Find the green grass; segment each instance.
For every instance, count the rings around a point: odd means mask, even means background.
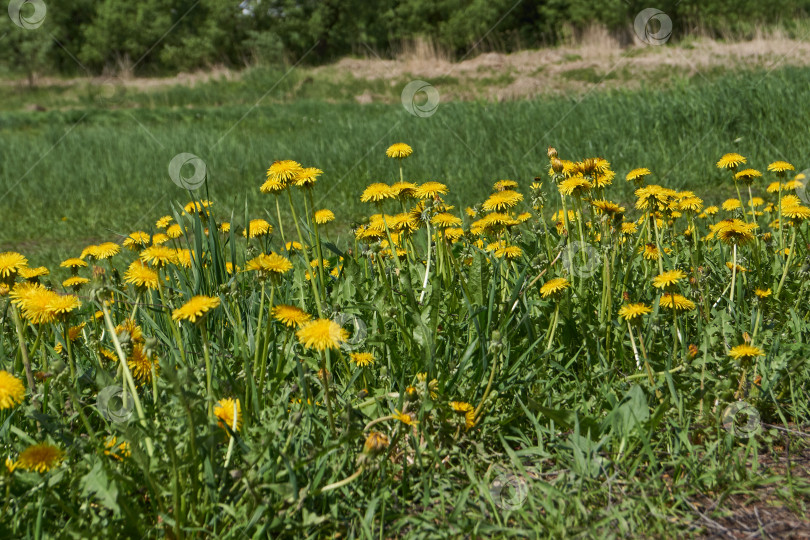
[[[647,166],[656,173],[656,180],[676,188],[700,187],[708,201],[722,200],[733,191],[712,165],[724,152],[737,151],[749,157],[753,166],[763,168],[772,160],[785,158],[803,169],[810,150],[810,138],[802,136],[810,104],[799,97],[810,82],[810,70],[788,69],[720,78],[708,84],[699,77],[666,90],[592,92],[578,97],[500,103],[478,102],[442,102],[434,116],[418,119],[397,105],[317,102],[298,98],[283,88],[251,87],[249,78],[215,99],[217,84],[194,89],[176,88],[156,94],[135,95],[123,102],[133,107],[115,109],[83,108],[37,112],[7,112],[0,114],[0,203],[5,217],[0,239],[2,248],[18,247],[48,260],[74,253],[86,243],[148,227],[168,210],[168,202],[185,196],[169,179],[167,165],[176,153],[192,152],[207,162],[211,196],[216,198],[224,216],[244,207],[246,196],[252,209],[271,208],[271,199],[258,193],[263,171],[273,160],[291,158],[324,169],[323,191],[329,195],[316,204],[334,209],[342,226],[362,217],[359,192],[368,182],[393,179],[397,166],[385,157],[384,150],[391,142],[406,141],[415,148],[415,155],[407,161],[406,176],[413,180],[439,179],[453,187],[452,203],[461,206],[482,198],[496,179],[512,178],[524,184],[545,171],[545,146],[556,145],[564,156],[579,157],[595,154],[609,156],[617,173],[618,194],[626,204],[631,193],[621,176],[632,167]]]

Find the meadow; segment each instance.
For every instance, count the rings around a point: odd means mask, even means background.
[[[482,101],[441,103],[436,115],[423,119],[409,114],[401,105],[355,104],[345,83],[304,91],[294,72],[278,82],[284,72],[260,72],[239,82],[211,82],[192,89],[179,87],[147,93],[117,93],[112,88],[91,89],[63,104],[54,88],[46,98],[32,100],[54,110],[42,112],[4,112],[0,114],[0,190],[4,216],[0,247],[20,245],[52,262],[102,238],[120,241],[132,230],[150,226],[143,214],[168,208],[168,203],[186,196],[168,177],[168,162],[179,152],[191,152],[206,161],[210,194],[219,201],[223,212],[243,213],[246,201],[252,210],[263,212],[259,196],[249,188],[262,178],[261,171],[279,156],[293,155],[324,170],[330,187],[319,196],[334,199],[338,226],[346,231],[362,207],[356,195],[358,187],[390,174],[390,166],[379,153],[395,140],[409,140],[421,157],[409,170],[412,179],[438,179],[453,187],[450,203],[463,206],[485,195],[493,178],[531,179],[542,171],[546,158],[543,150],[551,143],[569,156],[611,155],[616,170],[629,170],[645,163],[662,183],[679,188],[708,185],[707,201],[722,201],[733,191],[711,166],[712,158],[734,150],[759,161],[793,158],[799,167],[810,151],[810,141],[802,134],[810,105],[802,98],[810,81],[810,70],[796,68],[787,69],[674,79],[669,89],[594,91],[569,97],[496,103]],[[13,95],[28,91],[4,88],[6,104],[19,106]],[[626,201],[633,191],[619,186],[617,196]],[[400,86],[385,91],[398,101]],[[121,201],[112,213],[110,201]],[[336,103],[324,102],[333,95]]]
[[[0,112],[0,203],[3,215],[0,243],[0,486],[3,537],[218,538],[319,537],[777,536],[807,531],[808,469],[808,273],[810,204],[804,191],[810,69],[790,68],[684,79],[670,87],[586,92],[573,96],[510,102],[446,102],[429,118],[414,117],[400,105],[351,103],[350,92],[327,103],[323,90],[302,91],[302,79],[257,73],[258,81],[219,82],[128,96],[42,97],[49,110]],[[168,163],[180,152],[194,153],[206,163],[207,181],[195,191],[183,190],[169,178]]]

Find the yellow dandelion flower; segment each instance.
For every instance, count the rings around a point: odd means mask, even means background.
[[[496,191],[502,191],[517,188],[518,184],[512,180],[504,179],[506,180],[500,180],[494,183],[493,188]]]
[[[415,413],[409,412],[401,412],[397,408],[392,416],[396,419],[409,426],[413,426],[418,424]]]
[[[14,407],[23,401],[25,397],[25,389],[22,381],[7,371],[4,370],[0,372],[0,410],[9,409]]]
[[[256,238],[271,233],[273,229],[270,223],[263,219],[254,219],[249,221],[249,226],[243,230],[243,237],[250,235],[250,238]]]
[[[348,332],[342,328],[335,321],[328,319],[317,319],[303,325],[296,334],[300,343],[307,349],[313,348],[319,351],[323,351],[327,348],[334,349],[338,348],[340,344],[348,339]]]
[[[144,350],[143,344],[139,343],[134,343],[132,347],[131,353],[127,360],[127,364],[133,376],[139,383],[144,384],[151,383],[153,369],[156,376],[159,371],[159,361],[157,356],[149,357]]]
[[[128,442],[122,442],[119,444],[116,437],[112,436],[105,441],[104,448],[104,454],[123,462],[123,459],[131,456],[130,446]]]
[[[541,296],[544,298],[554,295],[555,296],[570,287],[570,283],[567,279],[563,278],[553,278],[546,282],[540,289]]]
[[[62,282],[63,287],[77,289],[86,284],[89,283],[90,280],[87,278],[76,276],[74,276],[67,279]]]
[[[405,199],[412,198],[415,194],[418,186],[411,182],[400,181],[393,184],[391,188],[400,199]]]
[[[267,170],[267,175],[268,180],[276,180],[284,184],[294,180],[303,169],[303,167],[298,162],[291,160],[281,160],[273,163]]]
[[[613,202],[606,200],[591,200],[591,205],[600,213],[609,214],[607,215],[621,214],[625,212],[625,208]]]
[[[151,238],[150,235],[143,231],[136,231],[127,236],[123,242],[123,246],[129,249],[134,250],[138,250],[143,247],[149,244]]]
[[[412,147],[407,144],[403,143],[395,143],[389,147],[386,151],[386,155],[390,158],[403,159],[412,155],[413,151]]]
[[[26,268],[28,264],[27,259],[19,253],[15,252],[5,252],[0,254],[0,279],[7,281],[11,281],[21,269]]]
[[[177,261],[177,252],[173,249],[166,246],[158,245],[154,245],[141,251],[139,257],[153,266],[160,268]]]
[[[762,177],[762,173],[757,170],[749,168],[750,169],[745,169],[738,172],[734,175],[735,180],[741,180],[746,183],[750,184],[757,178]]]
[[[166,235],[171,239],[176,239],[181,237],[184,233],[183,229],[179,224],[175,223],[170,226],[166,229]]]
[[[664,289],[670,288],[682,279],[686,277],[686,274],[680,270],[670,270],[672,271],[667,271],[655,277],[652,282],[654,287]]]
[[[152,245],[155,246],[163,244],[169,241],[169,237],[166,234],[162,233],[157,233],[152,236]]]
[[[764,351],[758,347],[746,344],[742,344],[732,348],[729,352],[729,356],[737,360],[750,360],[759,356],[765,356]]]
[[[620,308],[618,313],[620,317],[627,321],[631,321],[643,315],[651,313],[652,309],[643,303],[635,303],[633,304],[625,304]]]
[[[486,212],[495,211],[503,211],[515,206],[524,199],[523,195],[513,190],[504,190],[493,193],[483,204],[482,207]]]
[[[432,199],[440,195],[445,195],[448,193],[448,189],[446,185],[439,182],[430,181],[419,185],[415,193],[415,196],[420,199]]]
[[[239,399],[227,398],[218,401],[214,409],[214,414],[218,421],[218,425],[224,429],[226,425],[232,430],[238,432],[241,427],[241,404]]]
[[[49,471],[60,463],[64,456],[63,452],[58,448],[47,443],[40,443],[28,447],[20,453],[16,465],[18,467],[30,471],[35,471],[41,473]]]
[[[560,183],[559,190],[563,195],[572,196],[579,196],[591,189],[591,184],[587,179],[581,176],[575,176],[570,178],[569,178]]]
[[[438,227],[442,228],[459,227],[462,223],[462,219],[452,214],[447,212],[443,212],[435,215],[431,220],[432,223]]]
[[[158,286],[158,276],[157,272],[146,265],[140,260],[136,260],[131,263],[124,275],[125,282],[136,286],[136,287],[154,290],[157,290]]]
[[[679,294],[666,293],[661,296],[659,303],[660,306],[668,309],[672,309],[678,311],[690,311],[695,309],[695,305],[694,302]]]
[[[318,178],[324,171],[314,167],[308,167],[302,169],[295,178],[294,183],[295,187],[300,187],[307,188],[313,186],[316,182]]]
[[[317,224],[325,224],[334,220],[335,216],[331,210],[327,209],[317,210],[314,214],[314,219]]]
[[[79,258],[68,258],[60,263],[60,267],[65,268],[69,268],[72,270],[88,266],[87,262]]]
[[[173,321],[188,321],[194,323],[203,319],[208,312],[218,307],[222,301],[217,297],[211,297],[200,295],[192,298],[181,307],[174,310],[172,314]]]
[[[370,365],[374,363],[374,356],[372,353],[364,352],[359,352],[357,353],[351,353],[350,356],[352,362],[359,367],[365,367]]]
[[[754,236],[752,230],[758,227],[756,223],[746,223],[736,218],[724,220],[711,227],[711,234],[715,235],[723,242],[727,244],[743,244],[753,240]]]
[[[722,169],[726,169],[735,170],[739,165],[747,163],[746,158],[741,155],[737,153],[727,153],[721,157],[721,158],[717,163],[717,168]]]
[[[637,183],[642,182],[645,177],[651,175],[651,171],[647,168],[636,168],[627,173],[626,177],[626,181],[632,181]]]
[[[160,218],[156,221],[155,225],[157,228],[164,229],[173,221],[173,217],[168,215],[167,215]]]
[[[311,319],[311,316],[303,310],[295,306],[279,304],[279,305],[274,306],[272,311],[275,319],[289,327],[300,327]]]
[[[740,200],[735,198],[730,198],[732,199],[728,199],[722,203],[722,209],[729,212],[738,209],[742,207]]]
[[[380,202],[386,199],[397,197],[397,192],[390,186],[383,183],[373,183],[364,190],[361,196],[361,202]]]
[[[40,277],[49,275],[49,271],[46,267],[43,266],[35,268],[21,268],[19,272],[19,276],[29,281],[36,280]]]
[[[795,170],[794,166],[786,161],[776,161],[768,165],[767,170],[771,172],[782,173]]]
[[[769,287],[767,290],[758,288],[756,288],[754,292],[756,296],[760,298],[760,299],[764,299],[772,295],[772,291]]]
[[[510,259],[519,258],[523,254],[523,250],[517,246],[502,246],[495,250],[495,258],[504,258]]]

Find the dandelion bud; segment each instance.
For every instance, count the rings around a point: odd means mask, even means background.
[[[369,394],[368,390],[367,389],[363,389],[359,391],[357,395],[358,399],[362,399],[366,398]]]
[[[553,171],[558,174],[562,172],[564,167],[562,161],[555,157],[551,159],[551,166]]]
[[[697,346],[693,344],[689,344],[689,359],[693,359],[697,356],[699,351],[698,350]]]
[[[65,363],[64,362],[60,357],[57,357],[52,361],[50,366],[55,373],[60,373],[64,371],[66,367]]]
[[[549,146],[547,152],[549,159],[552,159],[557,158],[558,154],[556,148]]]
[[[418,394],[416,388],[412,386],[408,386],[405,391],[405,397],[407,401],[416,401],[418,398]]]
[[[389,445],[388,437],[381,433],[374,431],[370,433],[365,442],[363,453],[368,454],[375,455],[380,453],[386,449]]]

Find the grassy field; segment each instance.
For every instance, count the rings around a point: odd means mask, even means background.
[[[320,538],[781,536],[807,533],[810,481],[808,433],[810,208],[786,186],[807,165],[810,69],[792,68],[680,79],[670,87],[585,92],[572,97],[508,102],[446,102],[429,118],[414,117],[397,104],[353,104],[354,89],[328,103],[319,89],[308,95],[293,76],[274,88],[275,74],[256,72],[254,81],[225,81],[82,103],[50,93],[36,99],[53,110],[0,112],[0,457],[9,456],[0,468],[0,537]],[[207,164],[210,211],[185,207],[191,197],[169,179],[168,164],[181,151],[196,154]],[[747,166],[763,172],[751,187],[761,216],[730,207],[712,214],[705,207],[738,196],[733,175]],[[169,214],[182,236],[119,246],[132,231],[162,232],[155,220]],[[276,227],[247,240],[240,233],[246,219],[264,218]],[[387,148],[408,142],[414,153],[400,160],[385,157]],[[258,188],[268,179],[280,188],[280,207]],[[296,163],[273,163],[288,158],[325,171],[316,181]],[[394,193],[390,185],[401,176],[420,185]],[[653,174],[627,183],[627,172],[647,166]],[[58,262],[106,240],[84,252],[72,271]],[[301,241],[298,249],[282,245],[277,211],[288,240]],[[312,217],[312,207],[332,209],[336,219]],[[764,190],[771,182],[782,182],[785,197]],[[563,203],[569,212],[561,222],[549,218]],[[396,101],[400,88],[379,89]],[[47,263],[50,277],[31,268]],[[565,164],[546,152],[554,145]],[[740,178],[743,205],[750,195]],[[614,171],[613,185],[599,184]]]
[[[731,193],[729,185],[721,185],[711,162],[727,151],[739,151],[759,164],[778,159],[794,160],[801,171],[810,152],[810,139],[801,136],[810,107],[801,97],[810,82],[810,70],[793,68],[720,76],[708,82],[699,76],[663,90],[591,92],[577,97],[499,103],[481,102],[443,102],[433,116],[419,119],[396,105],[358,105],[345,98],[332,103],[297,98],[296,81],[285,79],[273,89],[278,73],[255,74],[256,80],[204,84],[195,89],[171,88],[148,94],[124,94],[121,99],[94,101],[66,110],[0,113],[0,199],[5,219],[0,238],[2,248],[21,247],[47,261],[66,256],[100,238],[118,240],[133,230],[151,226],[155,218],[166,213],[170,202],[186,195],[168,179],[167,164],[179,152],[195,153],[208,164],[210,192],[223,216],[243,213],[246,198],[252,213],[260,214],[271,204],[254,189],[263,181],[262,171],[275,160],[291,156],[325,170],[324,183],[330,187],[317,204],[333,208],[342,228],[358,217],[357,188],[392,173],[392,166],[380,154],[392,141],[409,140],[417,154],[408,174],[411,181],[438,179],[453,187],[452,204],[463,206],[484,195],[493,180],[508,178],[527,181],[545,170],[545,148],[551,143],[570,156],[609,155],[616,171],[623,173],[639,165],[651,168],[659,181],[678,188],[708,186],[707,200],[720,201]],[[632,190],[618,185],[618,196],[626,202]]]

